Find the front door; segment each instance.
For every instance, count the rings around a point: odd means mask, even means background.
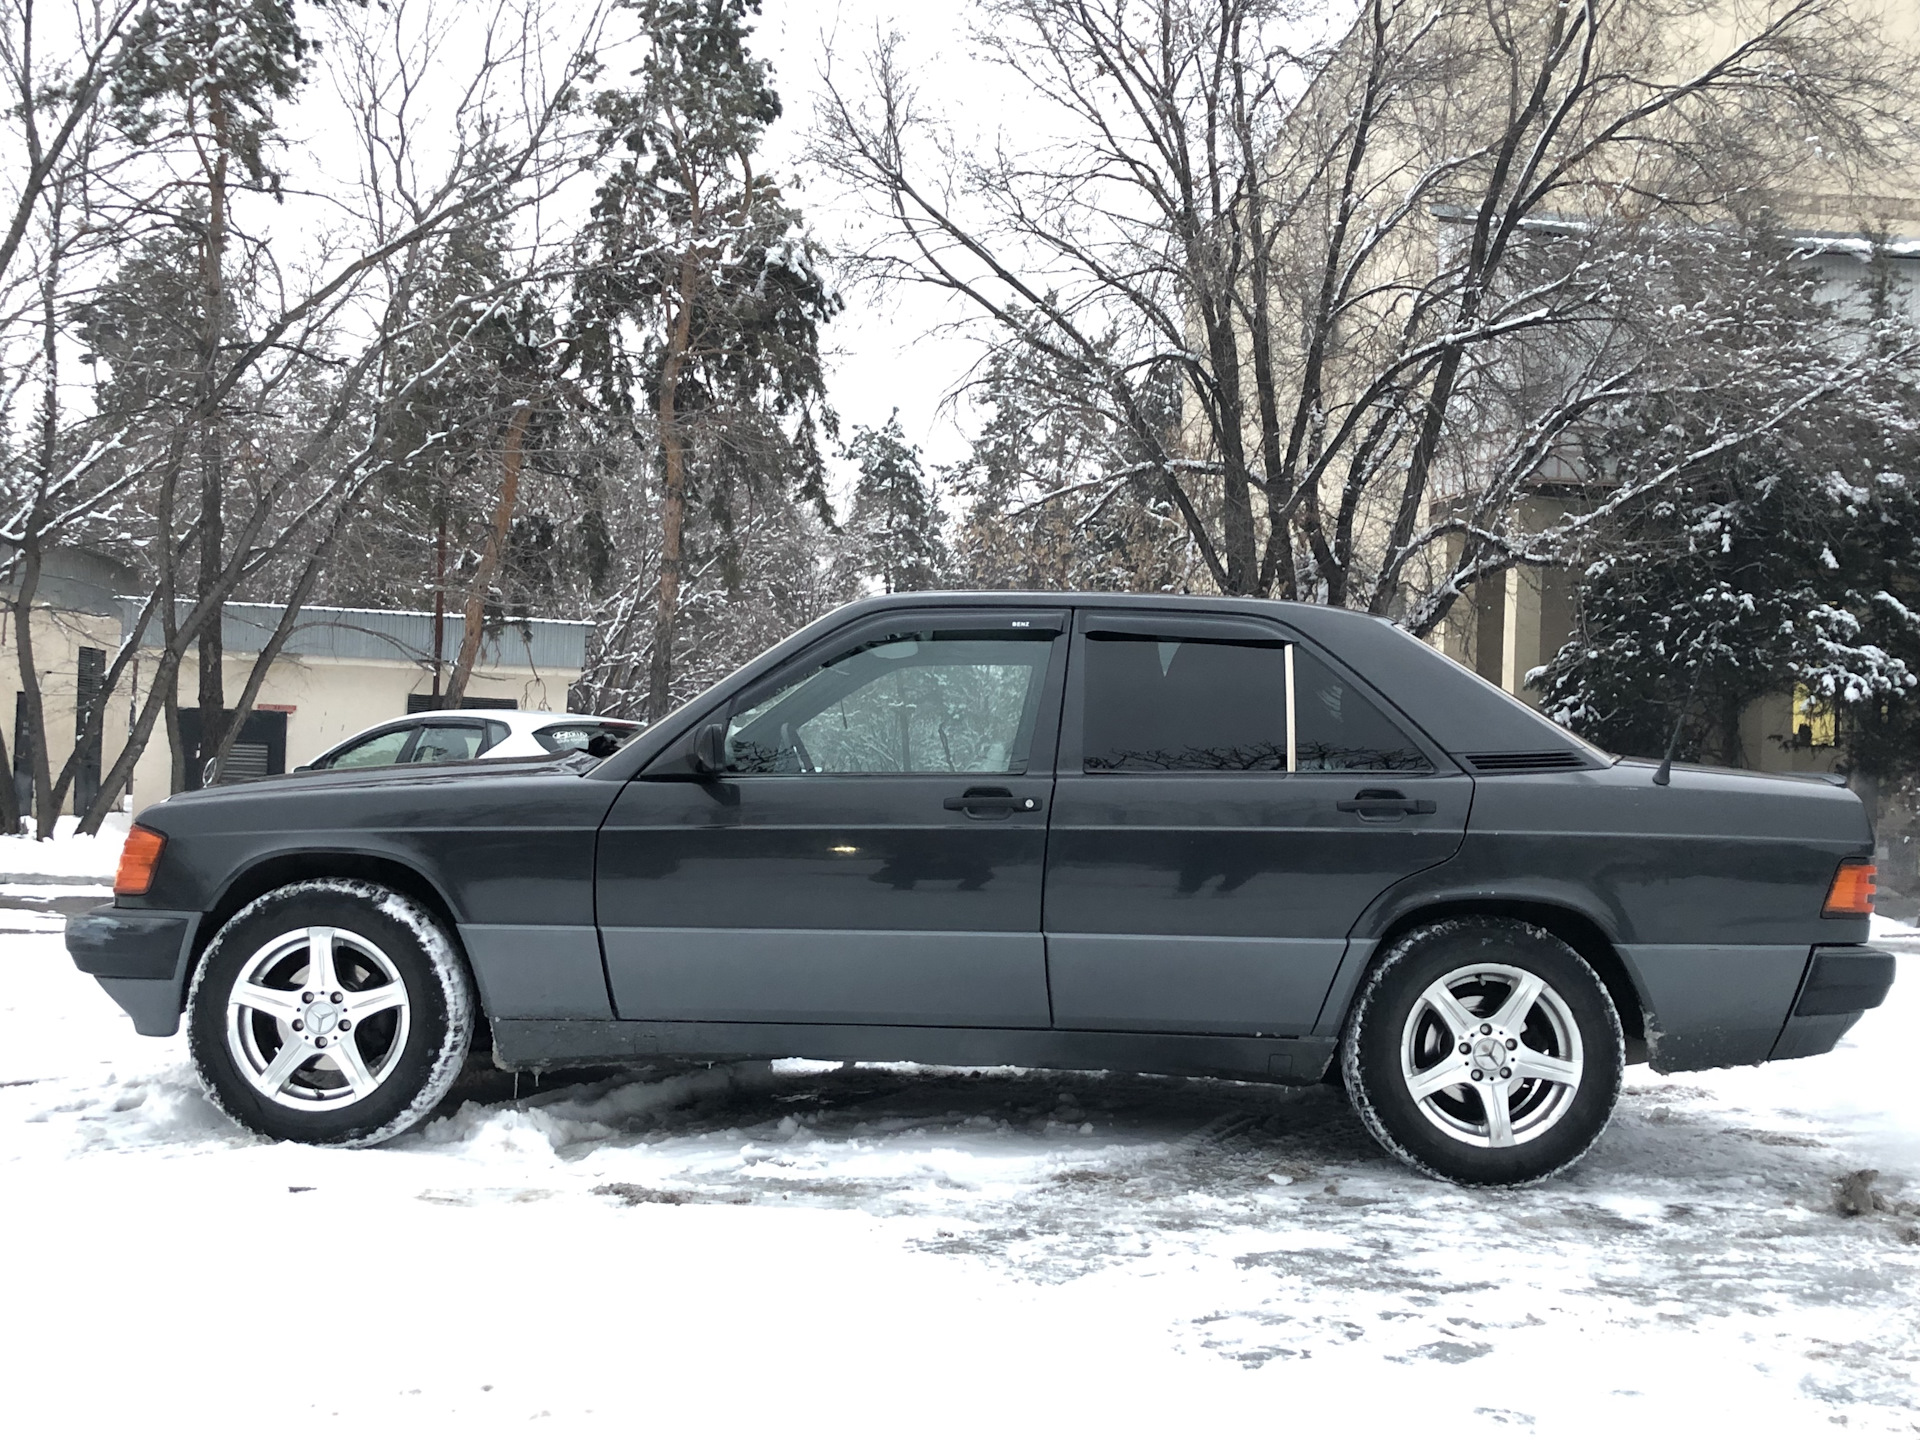
[[[734,699],[709,718],[725,725],[723,773],[703,781],[653,772],[626,785],[599,839],[597,902],[610,985],[622,1019],[1039,1027],[1050,1024],[1041,918],[1041,893],[1065,647],[1064,614],[984,608],[978,612],[898,613],[850,627]]]
[[[1055,1025],[1080,1029],[1298,1036],[1312,1029],[1358,915],[1386,886],[1449,857],[1461,844],[1472,783],[1339,668],[1276,626],[1253,618],[1131,611],[1106,615],[1082,612],[1077,624],[1048,863],[1045,916]]]

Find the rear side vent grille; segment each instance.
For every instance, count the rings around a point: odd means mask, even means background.
[[[1492,775],[1525,774],[1572,770],[1585,768],[1586,762],[1579,754],[1569,751],[1540,751],[1536,752],[1498,752],[1470,753],[1463,756],[1477,773]]]

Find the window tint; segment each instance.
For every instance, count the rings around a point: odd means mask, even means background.
[[[555,753],[585,750],[596,736],[607,736],[617,745],[624,742],[638,732],[639,726],[614,722],[563,722],[535,731],[534,739],[546,750]]]
[[[372,736],[340,752],[327,762],[325,768],[359,768],[395,764],[413,728],[403,727]]]
[[[743,774],[886,774],[945,773],[1014,774],[1024,772],[1053,634],[1045,630],[1026,635],[924,631],[883,635],[827,662],[733,716],[726,734],[727,769]]]
[[[480,725],[434,724],[423,727],[409,763],[418,764],[473,759],[483,747],[485,732]]]
[[[1084,769],[1090,772],[1137,771],[1286,771],[1287,765],[1285,646],[1281,641],[1105,637],[1089,636],[1084,687]]]
[[[1429,771],[1431,767],[1425,756],[1381,710],[1323,663],[1302,649],[1295,649],[1296,710],[1298,730],[1296,764],[1301,771]]]

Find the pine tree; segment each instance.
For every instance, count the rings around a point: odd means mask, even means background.
[[[737,536],[743,511],[775,491],[801,496],[826,510],[818,431],[833,424],[825,406],[817,329],[840,305],[817,268],[817,251],[776,183],[757,168],[758,147],[781,111],[768,66],[747,48],[759,0],[632,0],[648,49],[631,87],[603,92],[594,101],[611,149],[586,234],[565,362],[589,383],[605,415],[616,425],[650,408],[661,464],[658,556],[646,711],[656,718],[673,703],[676,642],[684,588],[705,557],[689,552],[689,531],[702,519],[724,572],[742,574]]]
[[[884,593],[927,590],[939,587],[948,568],[940,509],[933,488],[924,473],[917,447],[907,444],[895,410],[883,428],[857,427],[844,453],[858,469],[847,528],[853,548],[853,563],[858,572],[879,582]]]

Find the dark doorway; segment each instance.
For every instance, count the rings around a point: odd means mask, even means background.
[[[12,780],[16,802],[16,813],[24,818],[32,814],[34,792],[27,717],[27,698],[24,692],[16,692],[16,705],[13,728],[12,767]]]
[[[89,722],[96,708],[106,702],[105,679],[106,652],[100,648],[80,647],[78,654],[75,735],[77,754],[74,781],[75,812],[82,815],[96,798],[100,787],[103,756],[103,729],[94,733],[90,741],[85,738]]]
[[[287,713],[280,711],[253,710],[247,716],[238,739],[232,748],[218,783],[227,783],[285,773]],[[199,707],[183,707],[178,711],[183,751],[190,756],[198,753],[201,739],[201,720]],[[197,773],[189,773],[186,778],[188,789],[201,789],[202,777]]]

